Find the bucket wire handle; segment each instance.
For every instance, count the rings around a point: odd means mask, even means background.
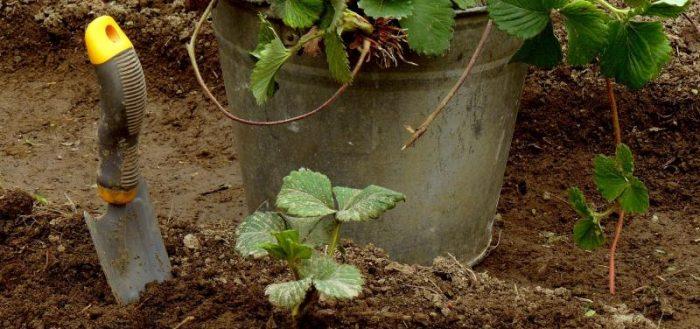
[[[212,9],[219,0],[212,0],[207,7],[196,25],[189,43],[186,46],[187,50],[197,81],[205,94],[227,118],[240,123],[253,126],[270,126],[286,124],[304,119],[318,113],[331,105],[345,92],[361,69],[363,64],[366,60],[370,50],[370,43],[366,38],[361,49],[361,54],[352,72],[352,79],[348,82],[343,84],[339,88],[330,98],[313,110],[298,116],[286,119],[274,121],[253,121],[239,117],[230,112],[217,100],[208,87],[202,77],[196,57],[196,40],[202,25],[210,14]]]

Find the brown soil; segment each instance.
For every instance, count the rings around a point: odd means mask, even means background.
[[[241,180],[229,126],[202,96],[190,74],[183,45],[197,15],[195,1],[129,0],[110,5],[99,1],[0,1],[0,114],[0,187],[0,235],[0,328],[170,328],[191,317],[181,328],[216,328],[289,327],[286,314],[269,306],[263,294],[264,286],[286,276],[280,264],[242,260],[232,250],[232,230],[245,214]],[[676,58],[659,80],[639,92],[619,91],[625,141],[636,151],[638,172],[651,190],[652,212],[627,220],[618,252],[618,296],[607,294],[607,251],[583,252],[574,246],[569,236],[576,216],[560,201],[569,185],[578,185],[592,195],[590,164],[593,154],[613,149],[604,84],[593,72],[562,69],[551,71],[533,70],[528,80],[499,208],[500,218],[494,239],[500,243],[476,269],[477,279],[453,260],[438,258],[432,267],[404,266],[392,262],[377,248],[348,246],[347,260],[361,268],[368,283],[360,298],[349,302],[323,301],[308,318],[309,327],[432,328],[475,327],[592,327],[643,327],[696,328],[700,326],[700,216],[698,124],[700,120],[700,36],[688,21],[680,17],[671,30]],[[82,46],[82,29],[93,17],[106,12],[116,17],[134,40],[147,72],[150,99],[143,141],[144,174],[148,179],[174,267],[175,280],[149,287],[138,304],[127,306],[116,305],[102,274],[80,212],[100,213],[102,206],[94,195],[98,87]],[[206,28],[200,45],[210,86],[224,99],[216,58],[216,43]],[[196,234],[203,248],[190,251],[182,243],[185,234]],[[31,207],[31,196],[13,189],[18,188],[47,198],[50,204]],[[691,18],[698,21],[698,3],[691,9]],[[585,317],[590,308],[598,315]],[[606,230],[613,232],[612,220]]]

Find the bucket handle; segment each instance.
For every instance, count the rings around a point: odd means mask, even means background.
[[[202,77],[196,57],[196,40],[202,25],[210,14],[212,9],[219,0],[212,0],[207,7],[196,25],[189,43],[185,45],[197,80],[205,94],[227,118],[246,125],[257,126],[270,126],[286,124],[304,119],[316,114],[331,105],[345,92],[361,69],[366,60],[370,50],[370,42],[365,38],[360,56],[352,72],[352,79],[348,82],[343,84],[339,88],[330,98],[313,110],[298,116],[286,119],[274,121],[252,121],[235,115],[226,109],[216,98],[206,84]]]

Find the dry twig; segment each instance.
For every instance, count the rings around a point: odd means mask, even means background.
[[[403,150],[414,145],[417,141],[420,138],[424,135],[430,125],[445,108],[454,97],[470,75],[478,59],[483,51],[486,42],[493,26],[493,21],[489,20],[483,32],[480,40],[466,68],[458,81],[447,95],[436,108],[416,130],[407,126],[407,129],[412,135],[410,139],[406,142],[402,148]]]

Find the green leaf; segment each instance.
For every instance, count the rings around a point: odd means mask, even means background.
[[[302,168],[301,170],[291,172],[288,176],[283,179],[283,184],[280,192],[277,197],[276,207],[284,210],[288,215],[298,217],[319,217],[329,215],[335,213],[334,206],[331,183],[327,176],[307,169]]]
[[[566,0],[488,0],[488,7],[490,16],[499,28],[510,34],[524,39],[528,39],[536,36],[541,33],[550,22],[550,13],[552,9],[559,8],[569,1]]]
[[[388,210],[392,209],[396,206],[398,202],[405,201],[405,195],[382,187],[372,185],[362,190],[340,187],[335,187],[333,190],[339,205],[339,210],[335,217],[340,221],[346,222],[353,221],[364,221],[378,218]]]
[[[303,243],[312,245],[316,247],[327,245],[331,238],[331,234],[335,224],[329,219],[324,219],[321,217],[310,217],[304,218],[287,216],[283,215],[289,227],[299,232],[301,242]]]
[[[682,13],[687,10],[691,2],[690,0],[660,0],[652,2],[646,9],[642,15],[649,16],[654,16],[668,18],[674,18],[678,16]]]
[[[294,262],[298,260],[309,259],[313,253],[313,249],[309,246],[305,245],[300,242],[300,236],[298,231],[294,230],[287,230],[285,231],[273,233],[277,241],[277,243],[283,251],[285,256],[284,258],[289,262]]]
[[[668,38],[665,33],[662,24],[658,22],[628,22],[612,21],[609,25],[609,38],[608,44],[601,56],[601,71],[605,76],[614,78],[619,82],[633,89],[638,89],[658,75],[663,67],[670,59],[671,48]]]
[[[255,50],[249,53],[259,60],[262,56],[262,52],[266,45],[275,39],[276,35],[274,32],[274,29],[272,25],[264,14],[260,13],[259,12],[258,16],[260,20],[260,27],[258,37],[258,43]]]
[[[312,282],[310,278],[300,280],[276,284],[272,284],[266,287],[265,293],[268,297],[270,302],[274,305],[282,308],[291,309],[302,303],[311,286]]]
[[[271,0],[272,8],[278,16],[282,18],[283,22],[288,26],[294,28],[307,28],[312,26],[316,20],[318,20],[324,8],[323,0]]]
[[[453,0],[454,3],[461,9],[466,9],[475,7],[477,5],[476,0]]]
[[[398,19],[406,17],[412,13],[413,9],[413,4],[412,0],[358,0],[358,6],[364,11],[367,16],[374,18],[378,18],[382,17],[387,18],[394,18]]]
[[[645,184],[635,177],[630,177],[629,182],[630,180],[629,186],[622,194],[619,200],[622,209],[630,213],[645,213],[649,207],[649,195]]]
[[[585,196],[581,190],[577,187],[573,187],[568,190],[569,198],[569,202],[572,207],[583,219],[592,220],[593,218],[593,212],[590,208],[586,202]]]
[[[344,264],[342,266],[329,257],[317,256],[302,262],[300,269],[300,275],[305,278],[312,278],[314,287],[323,295],[339,299],[350,299],[358,296],[362,289],[364,281],[360,272],[356,267]]]
[[[619,144],[616,149],[616,160],[620,166],[623,171],[624,175],[629,175],[633,174],[634,170],[634,161],[632,152],[629,147],[625,144]]]
[[[650,4],[651,0],[624,0],[623,2],[629,6],[632,7],[639,7]]]
[[[271,97],[273,96],[276,88],[275,76],[283,64],[291,57],[292,53],[286,49],[279,37],[271,30],[275,37],[257,53],[259,59],[256,63],[251,76],[251,90],[258,104],[262,105]]]
[[[408,45],[419,54],[432,55],[437,55],[445,53],[450,47],[455,21],[454,17],[455,13],[453,9],[451,0],[413,0],[414,8],[413,14],[401,20],[400,23],[401,27],[407,30]]]
[[[618,165],[615,159],[602,155],[597,155],[594,160],[594,180],[601,195],[608,201],[613,201],[619,197],[628,186],[628,182],[621,169]]]
[[[566,26],[569,38],[568,57],[568,62],[575,66],[582,66],[589,63],[597,56],[607,43],[607,15],[593,4],[584,0],[575,0],[561,9],[560,12],[566,19]]]
[[[332,32],[330,33],[326,33],[324,39],[326,58],[329,65],[329,70],[332,77],[336,80],[342,83],[347,83],[352,79],[352,75],[347,51],[346,50],[345,45],[342,39],[337,33]]]
[[[605,241],[605,236],[604,236],[602,227],[597,223],[592,220],[581,219],[577,222],[574,228],[574,242],[581,248],[585,250],[592,250],[597,248],[603,245]]]
[[[273,233],[285,230],[285,222],[278,214],[271,212],[257,212],[245,218],[236,231],[237,240],[235,249],[245,257],[253,256],[257,258],[265,256],[269,253],[261,246],[270,243],[274,243],[276,240]]]
[[[550,22],[541,33],[533,38],[525,40],[525,41],[521,47],[511,59],[511,62],[520,62],[529,64],[548,69],[551,69],[560,63],[563,57],[560,43],[554,34],[552,25]]]

